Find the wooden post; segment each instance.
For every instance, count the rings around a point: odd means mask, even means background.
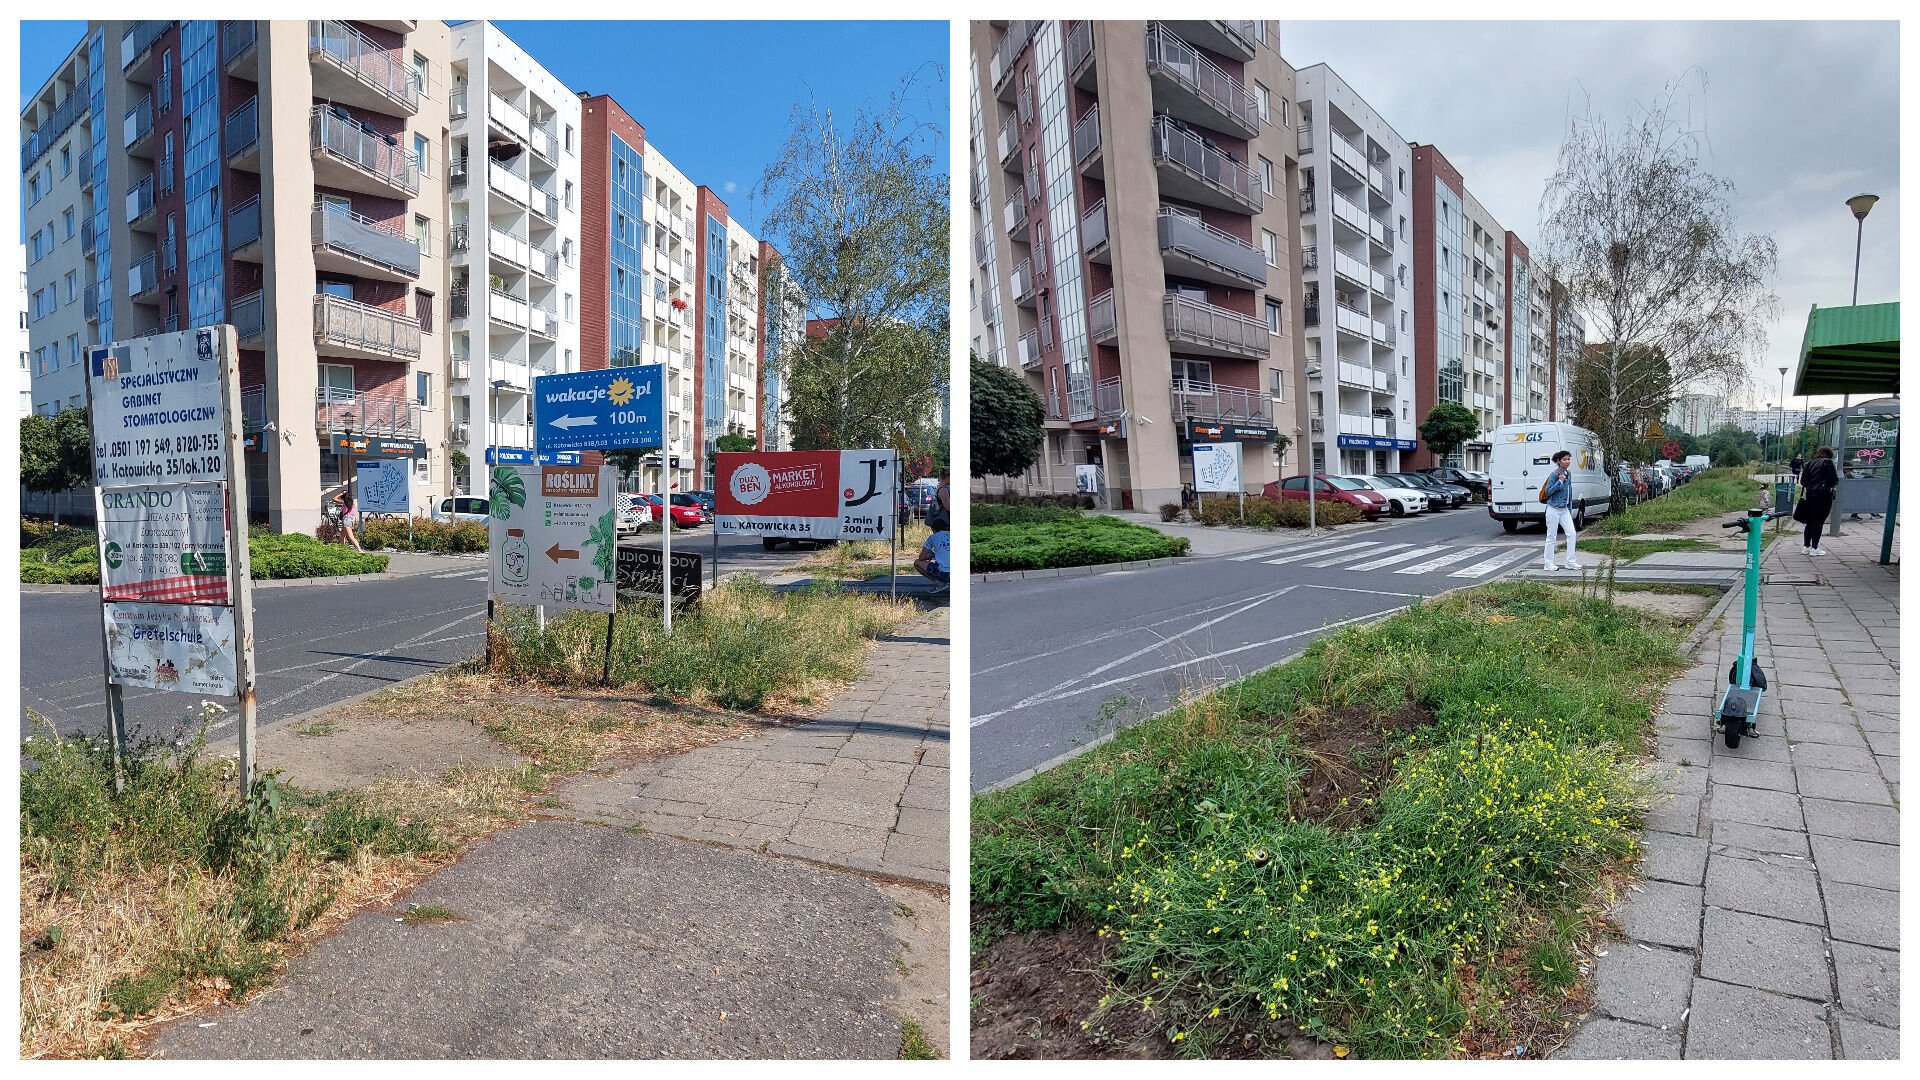
[[[102,673],[109,735],[112,745],[113,790],[118,794],[124,791],[124,773],[127,753],[124,708],[120,687],[113,682],[111,654],[106,631],[104,575],[97,596],[96,626],[101,635],[102,655]],[[101,504],[99,478],[95,476],[96,527],[96,558],[101,566],[105,564],[103,546],[105,542],[104,513]],[[88,418],[91,427],[93,414],[93,377],[89,358],[82,378],[86,387]],[[59,492],[52,499],[56,524],[59,516]]]
[[[603,663],[603,685],[611,686],[611,662],[615,631],[615,612],[608,612],[605,657]],[[617,609],[617,584],[616,586],[616,611]]]

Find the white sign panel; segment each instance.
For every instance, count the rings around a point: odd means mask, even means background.
[[[101,536],[101,586],[103,600],[187,604],[230,604],[232,600],[227,561],[227,524],[224,487],[218,483],[96,489],[96,504]]]
[[[233,608],[224,607],[137,603],[108,603],[103,605],[110,682],[120,686],[134,686],[215,696],[231,696],[236,693],[237,645]]]
[[[715,524],[717,532],[754,534],[769,537],[819,539],[885,539],[892,534],[897,509],[898,455],[891,449],[724,453],[717,456],[718,479],[715,494]]]
[[[357,507],[361,513],[409,514],[411,510],[411,494],[412,460],[403,458],[383,458],[357,462],[359,491]]]
[[[88,352],[96,485],[107,488],[158,483],[170,484],[226,480],[219,343],[225,339],[214,327],[180,333],[155,335],[93,348]]]
[[[1195,490],[1201,492],[1240,492],[1242,488],[1241,474],[1242,448],[1239,442],[1194,442],[1192,452]]]
[[[1098,495],[1100,485],[1099,481],[1100,465],[1083,463],[1075,465],[1076,491],[1080,493]]]
[[[615,610],[617,553],[616,500],[617,473],[612,467],[576,466],[494,466],[490,471],[490,568],[493,593],[504,600],[529,605],[561,606],[611,613]]]

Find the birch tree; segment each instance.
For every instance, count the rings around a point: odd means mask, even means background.
[[[1730,206],[1732,183],[1711,173],[1703,159],[1706,136],[1689,122],[1682,83],[1676,80],[1651,106],[1640,107],[1618,126],[1589,112],[1571,122],[1541,203],[1544,264],[1595,345],[1576,361],[1583,412],[1594,420],[1608,462],[1615,461],[1645,433],[1634,429],[1641,418],[1662,413],[1672,393],[1707,390],[1729,396],[1749,385],[1748,360],[1765,345],[1765,332],[1777,305],[1771,288],[1778,252],[1771,236],[1741,233]]]

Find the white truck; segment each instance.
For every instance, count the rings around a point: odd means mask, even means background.
[[[1684,460],[1683,464],[1692,469],[1699,470],[1706,470],[1710,465],[1710,457],[1707,455],[1688,455]]]
[[[1553,456],[1563,449],[1572,453],[1570,467],[1574,485],[1572,509],[1576,529],[1584,530],[1589,520],[1606,515],[1611,509],[1612,481],[1605,468],[1598,437],[1589,430],[1565,423],[1543,422],[1504,425],[1491,434],[1489,515],[1512,534],[1523,523],[1545,524],[1545,505],[1539,499],[1539,490],[1553,468]]]

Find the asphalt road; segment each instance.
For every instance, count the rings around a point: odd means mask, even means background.
[[[1161,712],[1178,699],[1271,666],[1334,628],[1383,616],[1425,596],[1499,578],[1542,561],[1542,532],[1533,529],[1510,536],[1488,518],[1482,503],[1298,543],[1286,537],[1270,548],[1164,566],[1083,576],[985,582],[972,585],[971,783],[977,792],[1072,755],[1116,728]]]
[[[262,727],[466,658],[482,648],[486,602],[485,561],[449,558],[443,571],[384,580],[257,589],[255,595],[258,722]],[[105,728],[98,594],[89,591],[21,594],[21,737],[33,730],[27,709],[45,716],[64,733],[101,733]],[[199,700],[185,694],[129,688],[122,693],[131,732],[172,737]],[[721,537],[719,572],[772,573],[805,558],[810,552],[764,552],[757,537]],[[715,546],[711,526],[674,533],[675,552],[694,551],[711,561]],[[623,539],[625,545],[659,546],[658,533]],[[231,732],[231,721],[211,729],[213,739]]]

